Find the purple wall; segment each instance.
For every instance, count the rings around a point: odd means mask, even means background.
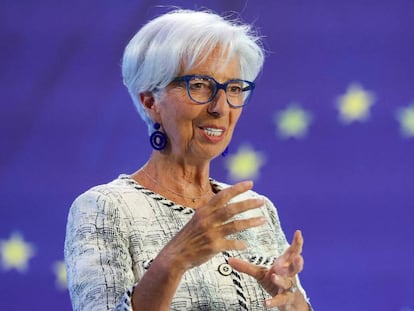
[[[232,183],[230,164],[251,153],[262,160],[256,171],[249,160],[242,162],[255,173],[255,189],[271,198],[278,207],[283,227],[289,239],[297,228],[303,229],[305,268],[301,277],[316,310],[381,310],[414,311],[413,263],[414,147],[414,2],[410,0],[348,1],[257,0],[253,1],[175,1],[175,5],[187,8],[208,7],[218,12],[238,11],[244,21],[254,22],[263,36],[268,54],[264,70],[257,81],[257,88],[251,103],[245,108],[227,157],[214,160],[212,177]],[[170,5],[170,1],[97,0],[62,2],[15,1],[3,0],[0,4],[0,132],[1,142],[0,165],[0,305],[2,310],[71,310],[67,290],[58,286],[59,264],[63,259],[63,245],[67,212],[74,198],[91,186],[109,181],[121,173],[130,173],[144,163],[150,153],[146,130],[121,82],[120,64],[123,48],[128,40],[145,21],[165,11],[159,4]],[[283,130],[282,123],[289,126]]]

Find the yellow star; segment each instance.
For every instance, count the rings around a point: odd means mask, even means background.
[[[225,164],[229,172],[230,178],[234,180],[253,179],[257,177],[259,172],[260,167],[265,163],[265,157],[261,153],[256,151],[249,146],[245,145],[239,148],[236,154],[228,156]]]
[[[28,264],[29,259],[34,256],[34,248],[31,244],[24,241],[19,233],[13,233],[9,239],[10,240],[0,240],[0,249],[2,264],[3,269],[8,270],[13,268],[21,272],[25,272],[27,270]]]
[[[339,116],[341,121],[348,124],[354,121],[364,121],[368,119],[370,115],[370,109],[374,102],[375,98],[374,93],[363,89],[360,85],[356,84],[351,84],[348,88],[345,94],[338,97],[337,103],[339,111]]]
[[[53,269],[56,276],[56,284],[58,288],[62,289],[66,289],[67,287],[67,276],[66,267],[64,261],[58,261],[53,264]]]
[[[399,122],[400,122],[400,126],[401,134],[406,137],[414,137],[414,103],[411,104],[411,105],[405,108],[402,108],[398,110],[396,115]]]
[[[276,113],[274,117],[274,121],[278,131],[279,135],[283,138],[287,138],[291,137],[296,138],[302,138],[306,136],[309,126],[312,120],[311,114],[303,109],[298,105],[293,103],[289,105],[286,109],[281,112]]]

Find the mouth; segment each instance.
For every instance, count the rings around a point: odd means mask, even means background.
[[[225,138],[226,128],[209,125],[205,125],[207,126],[200,126],[199,128],[202,132],[203,136],[210,142],[215,143],[217,143],[221,141]]]
[[[207,128],[203,128],[204,133],[208,136],[211,137],[218,137],[222,136],[224,131],[223,129],[215,128],[205,127]]]

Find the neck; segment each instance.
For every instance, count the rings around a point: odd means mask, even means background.
[[[209,178],[209,164],[196,166],[185,163],[172,162],[169,158],[165,159],[153,156],[141,169],[134,173],[132,177],[149,189],[183,205],[194,207],[204,203],[210,199],[213,194]]]

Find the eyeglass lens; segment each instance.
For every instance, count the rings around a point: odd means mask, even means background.
[[[188,81],[188,91],[190,96],[193,101],[200,103],[206,103],[212,100],[216,96],[218,89],[223,88],[227,96],[227,100],[231,105],[236,106],[243,106],[245,100],[249,95],[251,91],[251,86],[246,82],[242,80],[231,80],[223,84],[218,85],[216,81],[209,77],[201,77],[197,76],[195,77],[191,77]]]

